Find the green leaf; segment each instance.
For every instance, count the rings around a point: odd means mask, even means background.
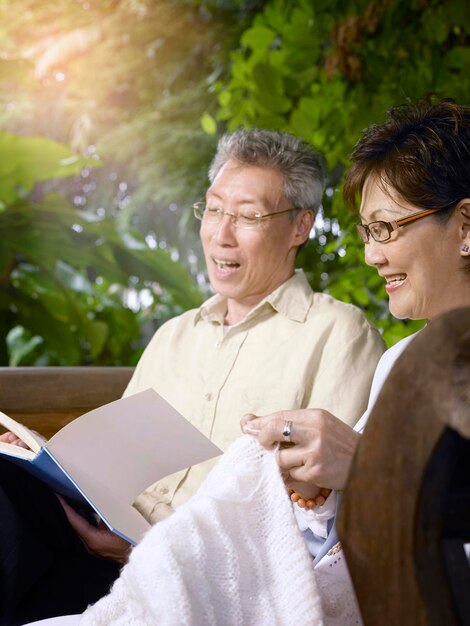
[[[470,68],[470,47],[465,47],[459,46],[450,50],[445,56],[445,62],[448,68],[451,69],[465,70],[467,73]]]
[[[89,345],[91,357],[95,359],[102,351],[109,334],[109,327],[105,322],[98,320],[93,320],[91,321],[87,320],[82,327],[83,333]]]
[[[85,167],[96,167],[100,165],[99,161],[80,157],[72,152],[61,143],[42,137],[23,137],[6,133],[0,133],[0,200],[9,204],[26,193],[30,192],[36,182],[56,178],[61,178],[79,173]]]
[[[15,326],[7,333],[6,341],[9,354],[9,366],[14,367],[20,365],[22,361],[32,353],[34,352],[35,348],[43,343],[43,339],[38,336],[32,336],[21,326]]]
[[[253,78],[257,88],[262,94],[266,94],[270,97],[275,94],[283,94],[283,85],[282,74],[274,67],[266,63],[257,63],[253,69]]]
[[[71,303],[65,290],[62,289],[59,284],[51,274],[41,271],[37,267],[24,264],[12,273],[12,282],[16,289],[21,291],[22,293],[39,302],[50,315],[53,320],[64,322],[68,320],[71,312]]]
[[[159,283],[171,292],[176,301],[186,308],[197,306],[201,303],[201,295],[197,289],[195,284],[181,265],[172,261],[168,253],[162,250],[133,250],[132,253],[124,247],[116,247],[114,251],[117,263],[126,271],[128,275],[138,277],[140,281],[150,281]]]
[[[256,26],[245,31],[241,39],[241,45],[250,48],[255,51],[260,50],[262,51],[267,50],[275,38],[276,34],[272,29],[264,26]]]
[[[217,124],[214,118],[208,113],[204,113],[201,119],[201,126],[204,131],[209,135],[214,135],[217,131]]]
[[[448,35],[451,26],[444,20],[442,15],[437,14],[433,14],[431,10],[424,14],[422,21],[422,33],[424,38],[434,43],[441,44],[444,42]]]

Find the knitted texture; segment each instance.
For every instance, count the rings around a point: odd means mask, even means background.
[[[232,444],[202,485],[196,495],[170,517],[154,526],[132,552],[129,560],[108,596],[87,609],[80,621],[80,626],[141,626],[145,625],[174,626],[275,626],[322,625],[321,607],[313,572],[311,557],[293,516],[292,507],[272,453],[262,449],[253,437],[245,435]]]

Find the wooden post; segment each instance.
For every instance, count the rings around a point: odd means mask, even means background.
[[[470,569],[462,545],[470,539],[470,307],[453,311],[432,322],[420,332],[397,361],[380,394],[360,442],[338,516],[338,528],[365,625],[409,626],[470,624]]]

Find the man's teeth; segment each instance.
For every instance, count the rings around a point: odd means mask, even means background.
[[[214,260],[218,267],[222,269],[226,267],[237,267],[238,265],[238,263],[230,261],[215,259]]]

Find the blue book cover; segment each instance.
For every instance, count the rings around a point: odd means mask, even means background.
[[[61,495],[78,503],[87,503],[86,499],[70,477],[60,466],[50,453],[47,448],[41,447],[32,459],[9,455],[9,460],[25,470],[50,486],[53,491]],[[0,450],[0,454],[5,454],[5,450]]]
[[[0,424],[7,430],[13,432],[28,445],[29,450],[0,441],[0,454],[47,484],[56,492],[78,503],[88,503],[112,531],[135,544],[151,526],[132,505],[136,499],[147,487],[169,475],[219,455],[222,451],[170,405],[152,388],[134,395],[126,397],[93,410],[73,420],[47,441],[0,411]]]

